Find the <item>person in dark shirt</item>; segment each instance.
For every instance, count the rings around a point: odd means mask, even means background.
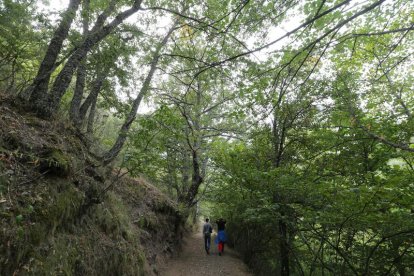
[[[226,221],[222,218],[221,218],[216,221],[218,231],[217,232],[217,236],[215,240],[215,243],[219,245],[218,246],[219,256],[221,256],[224,251],[224,245],[227,240],[227,237],[225,231],[225,227]]]
[[[209,256],[210,245],[211,241],[212,225],[209,222],[209,220],[210,219],[206,218],[205,223],[203,226],[204,245],[205,247],[206,252]]]

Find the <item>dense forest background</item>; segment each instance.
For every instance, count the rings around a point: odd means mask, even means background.
[[[55,13],[49,6],[54,1],[2,0],[0,5],[0,90],[3,100],[13,101],[40,118],[52,121],[61,120],[74,127],[79,136],[90,145],[90,152],[104,165],[110,164],[133,176],[144,176],[186,209],[193,209],[206,216],[227,218],[231,242],[258,274],[279,275],[414,275],[414,62],[414,2],[410,0],[208,0],[204,1],[122,0],[69,0]],[[0,189],[1,198],[8,192]]]

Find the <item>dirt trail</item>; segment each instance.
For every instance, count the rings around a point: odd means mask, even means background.
[[[209,275],[232,275],[236,276],[253,275],[248,270],[247,266],[244,264],[235,251],[231,250],[227,245],[222,256],[218,255],[217,247],[214,243],[214,234],[212,237],[212,243],[210,253],[210,255],[207,255],[204,249],[202,233],[200,229],[199,233],[194,233],[183,241],[183,245],[182,252],[176,257],[170,260],[166,265],[163,270],[159,271],[161,276],[186,276]]]

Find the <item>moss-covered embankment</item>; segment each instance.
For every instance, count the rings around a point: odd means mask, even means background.
[[[175,204],[145,181],[125,178],[119,179],[111,172],[98,167],[89,155],[85,147],[77,137],[75,131],[61,123],[44,121],[28,114],[23,115],[15,111],[12,107],[3,105],[0,109],[0,275],[147,275],[156,274],[158,263],[173,250],[175,244],[181,236],[183,219]]]

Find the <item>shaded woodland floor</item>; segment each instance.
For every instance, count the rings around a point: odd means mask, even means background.
[[[176,257],[170,260],[160,272],[160,275],[165,276],[178,276],[211,275],[232,275],[236,276],[253,275],[239,257],[237,253],[228,247],[225,247],[224,254],[219,257],[217,247],[213,241],[215,236],[212,236],[212,246],[210,255],[207,255],[204,249],[202,233],[201,230],[184,239],[181,253]]]

